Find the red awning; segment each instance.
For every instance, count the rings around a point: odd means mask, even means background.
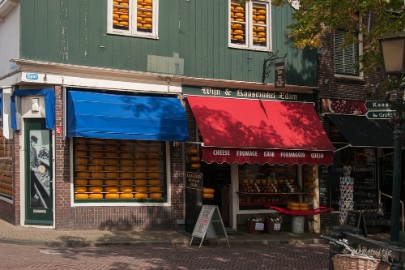
[[[319,164],[331,165],[333,158],[333,147],[322,126],[312,103],[290,102],[270,101],[192,96],[187,96],[188,100],[204,142],[202,153],[202,160],[208,163],[251,163],[288,164]]]

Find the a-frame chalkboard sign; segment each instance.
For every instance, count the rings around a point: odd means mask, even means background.
[[[205,238],[210,239],[215,238],[219,245],[219,240],[218,236],[222,236],[225,237],[229,248],[230,247],[228,238],[221,216],[217,205],[203,205],[200,212],[192,234],[192,237],[190,241],[190,245],[192,244],[194,237],[202,239],[199,246],[200,248]]]
[[[366,224],[364,216],[363,211],[357,210],[349,210],[347,216],[346,221],[346,225],[347,225],[360,229],[362,234],[366,237],[367,237],[367,231]]]

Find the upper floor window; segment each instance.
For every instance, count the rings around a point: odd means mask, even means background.
[[[132,36],[137,36],[149,38],[158,38],[158,12],[159,0],[108,0],[108,33]]]
[[[271,20],[270,15],[270,1],[254,0],[247,0],[243,3],[239,0],[229,0],[229,46],[237,48],[256,50],[270,50],[271,46],[271,32],[270,25]]]
[[[335,73],[339,75],[356,76],[360,76],[360,70],[359,61],[360,51],[359,47],[359,43],[345,44],[345,39],[346,31],[342,30],[337,30],[334,34],[334,53]]]

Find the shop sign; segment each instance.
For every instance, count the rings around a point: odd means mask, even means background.
[[[251,164],[254,163],[284,164],[319,164],[331,165],[333,161],[333,151],[319,151],[297,150],[267,149],[249,149],[227,148],[218,148],[204,147],[202,150],[202,159],[208,163],[215,162],[221,163],[226,162],[230,163],[235,162],[240,163],[238,164],[247,163]]]
[[[380,101],[366,101],[365,103],[365,107],[369,110],[391,110],[390,108],[390,104],[388,102]]]
[[[275,87],[277,88],[281,88],[285,87],[285,67],[284,62],[279,62],[281,63],[275,63]]]
[[[203,175],[202,173],[190,172],[186,172],[186,187],[190,189],[201,189],[203,177]]]
[[[310,93],[296,93],[281,91],[270,91],[250,90],[242,89],[226,88],[204,87],[187,86],[183,86],[183,94],[189,95],[220,97],[238,98],[249,99],[271,100],[284,101],[311,102],[313,102],[315,97]]]
[[[382,110],[378,111],[368,111],[366,115],[367,118],[372,119],[389,119],[393,117],[394,117],[394,112],[393,110],[389,111],[385,110]]]

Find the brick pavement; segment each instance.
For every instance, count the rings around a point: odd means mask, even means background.
[[[100,270],[107,269],[112,270],[124,269],[128,270],[137,269],[197,269],[205,270],[222,269],[242,270],[261,269],[281,269],[318,270],[328,269],[329,245],[325,244],[284,244],[274,243],[267,245],[233,245],[229,248],[222,245],[205,245],[200,248],[196,246],[121,246],[84,247],[64,248],[54,248],[0,243],[0,254],[3,259],[0,268],[17,270],[22,269],[50,269],[54,270],[75,269],[95,269]]]

